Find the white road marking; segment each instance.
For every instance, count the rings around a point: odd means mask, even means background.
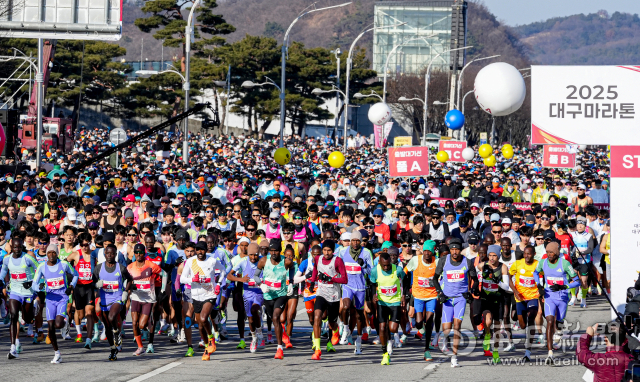
[[[173,362],[169,364],[167,364],[167,365],[148,373],[142,375],[128,381],[126,382],[140,382],[148,379],[164,372],[182,364],[182,362]]]
[[[297,311],[296,316],[297,319],[297,316],[301,315],[306,313],[306,308],[304,309],[300,309],[302,310]]]
[[[426,370],[432,370],[436,368],[437,366],[438,368],[438,364],[434,363],[428,365],[423,369]]]

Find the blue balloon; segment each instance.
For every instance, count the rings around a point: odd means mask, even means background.
[[[464,124],[465,120],[464,116],[459,110],[453,109],[448,112],[445,117],[445,123],[448,128],[454,130],[458,130],[462,128]]]

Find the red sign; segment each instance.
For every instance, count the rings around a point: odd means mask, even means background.
[[[568,153],[568,145],[544,145],[543,160],[542,167],[559,168],[571,168],[575,167],[576,157],[576,153]]]
[[[450,162],[466,162],[462,157],[462,152],[467,146],[467,142],[465,141],[439,140],[439,151],[445,151],[448,153]]]
[[[429,147],[416,146],[414,147],[405,146],[403,147],[388,147],[388,155],[389,177],[410,177],[429,176]]]
[[[640,177],[640,146],[611,146],[610,151],[611,178],[636,178]]]

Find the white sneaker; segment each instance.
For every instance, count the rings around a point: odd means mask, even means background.
[[[553,344],[556,345],[560,343],[563,337],[561,333],[557,333],[556,331],[553,336]]]
[[[581,308],[586,308],[587,306],[586,299],[583,299],[583,300],[580,305]]]
[[[507,352],[514,351],[515,349],[515,345],[514,343],[510,343],[505,347],[504,351]]]
[[[264,348],[265,346],[265,341],[264,337],[260,332],[257,337],[258,337],[257,346],[260,348]]]
[[[342,331],[342,335],[341,338],[339,342],[340,345],[347,345],[349,341],[348,340],[348,336],[350,335],[348,327],[347,327]]]
[[[539,344],[544,344],[545,341],[544,336],[545,335],[539,334],[536,338],[536,342]]]
[[[33,325],[29,324],[31,325],[28,325],[27,336],[28,337],[34,337],[33,329]]]
[[[250,351],[251,353],[255,353],[257,350],[257,338],[253,338],[251,343],[250,346]]]
[[[182,329],[181,330],[178,339],[178,343],[185,343],[187,342],[185,333],[184,328]]]
[[[15,359],[19,357],[17,351],[11,349],[7,356],[8,359]]]
[[[359,355],[363,354],[362,353],[362,343],[361,338],[359,335],[356,339],[355,343],[355,347],[354,354]]]
[[[379,345],[380,343],[380,337],[375,337],[377,338],[373,339],[372,344],[375,345]]]
[[[387,344],[387,352],[389,355],[390,357],[393,353],[393,342],[395,341],[389,340]]]
[[[457,361],[457,356],[452,356],[451,361],[451,367],[453,368],[458,367],[460,366]]]
[[[400,343],[404,344],[407,343],[407,337],[404,333],[400,338]]]
[[[401,348],[402,346],[402,342],[401,344],[400,338],[398,333],[394,333],[394,337],[393,340],[394,344],[393,346],[397,348]]]
[[[571,306],[575,304],[577,298],[576,296],[572,296],[571,300],[569,301],[568,305]]]
[[[61,363],[61,354],[58,353],[57,352],[51,362],[53,364],[57,364]]]

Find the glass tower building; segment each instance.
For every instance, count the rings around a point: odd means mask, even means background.
[[[452,7],[456,0],[382,0],[375,3],[374,19],[376,27],[401,23],[407,23],[398,27],[384,28],[374,30],[373,50],[373,68],[380,76],[384,76],[385,64],[387,72],[390,77],[407,74],[415,75],[423,72],[435,56],[451,48],[452,22]],[[432,71],[443,70],[450,70],[450,53],[444,53],[432,63]]]

